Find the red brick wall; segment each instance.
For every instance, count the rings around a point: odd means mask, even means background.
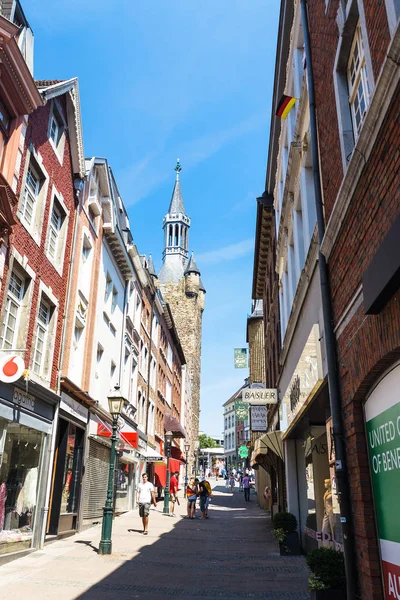
[[[308,0],[311,43],[316,98],[321,166],[324,175],[323,180],[323,189],[326,220],[329,220],[337,194],[343,178],[343,171],[338,124],[338,119],[334,89],[333,72],[339,36],[336,18],[340,0],[330,0],[328,13],[325,15],[325,2],[318,0]],[[390,39],[386,13],[385,2],[379,3],[375,0],[364,0],[369,45],[375,81],[380,71]]]
[[[363,404],[366,394],[378,377],[400,352],[400,294],[396,294],[378,316],[365,316],[362,304],[338,337],[338,357],[353,512],[359,581],[363,600],[377,600],[383,598],[382,584],[364,425]],[[363,172],[329,261],[335,326],[361,285],[364,272],[400,210],[400,153],[398,149],[400,134],[400,113],[397,101],[389,110],[372,154]],[[308,0],[321,160],[321,169],[326,219],[330,217],[343,177],[343,173],[333,75],[334,64],[339,37],[335,19],[340,0],[331,0],[328,15],[325,15],[325,3],[318,0]],[[364,0],[364,5],[374,79],[378,78],[390,40],[385,5],[374,0]]]
[[[40,281],[52,289],[52,293],[59,300],[58,311],[58,319],[55,332],[54,351],[51,373],[51,388],[56,389],[65,302],[67,293],[68,272],[72,243],[75,215],[75,209],[73,177],[68,131],[66,135],[63,164],[61,165],[47,137],[48,125],[51,103],[50,102],[32,113],[29,117],[19,181],[16,195],[20,198],[22,182],[29,143],[32,143],[35,149],[43,157],[43,165],[48,174],[49,178],[40,247],[34,242],[32,238],[16,217],[17,224],[13,226],[13,231],[10,242],[10,248],[14,247],[20,254],[28,256],[28,264],[36,272],[36,280],[31,284],[34,285],[26,345],[25,364],[30,365],[34,335]],[[58,272],[53,266],[44,253],[45,243],[48,227],[49,211],[53,184],[63,197],[66,207],[70,211],[62,276]],[[10,252],[9,251],[5,268],[5,279],[8,272]],[[2,286],[0,300],[2,306],[6,286]],[[61,97],[61,103],[65,118],[65,97]],[[15,207],[14,217],[19,207]]]

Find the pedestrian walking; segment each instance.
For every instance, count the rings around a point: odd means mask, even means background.
[[[243,475],[241,472],[239,475],[239,491],[243,491]]]
[[[142,473],[142,482],[138,484],[137,493],[137,501],[139,508],[139,515],[142,519],[143,527],[143,534],[148,536],[148,529],[149,515],[151,502],[153,502],[154,506],[157,506],[156,502],[155,489],[153,484],[148,481],[147,473]]]
[[[207,515],[207,499],[209,495],[208,486],[206,485],[208,482],[207,483],[204,479],[200,482],[199,487],[200,509],[202,514],[202,518],[204,519],[208,518]]]
[[[225,474],[225,488],[229,489],[230,485],[230,479],[228,474]]]
[[[186,489],[187,503],[187,519],[195,519],[196,502],[198,491],[198,487],[195,481],[194,477],[191,477],[188,484]]]
[[[234,494],[235,482],[235,478],[233,473],[231,473],[230,476],[229,482],[232,494],[233,492]]]
[[[244,496],[245,501],[250,501],[250,478],[248,474],[245,474],[243,478],[243,482]]]
[[[177,497],[178,487],[178,482],[179,472],[175,471],[170,479],[170,515],[172,516],[176,516],[174,512],[176,502],[180,503],[179,502]]]

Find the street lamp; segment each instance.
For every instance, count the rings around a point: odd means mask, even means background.
[[[122,412],[125,400],[120,391],[119,386],[115,386],[115,390],[108,396],[109,411],[113,418],[112,428],[111,447],[109,475],[106,502],[103,511],[102,533],[99,548],[99,555],[111,554],[112,548],[111,535],[112,531],[113,507],[113,497],[114,475],[116,450],[117,432],[118,418]]]
[[[188,497],[187,496],[188,475],[188,457],[190,449],[190,444],[186,442],[184,446],[186,462],[185,475],[185,483],[184,498]]]
[[[200,452],[199,448],[200,444],[199,440],[196,440],[195,443],[195,477],[199,476],[198,475],[199,461],[199,452]]]
[[[164,493],[164,501],[163,514],[169,514],[169,508],[170,490],[169,492],[170,484],[170,471],[169,467],[171,452],[171,446],[173,438],[173,432],[169,431],[165,433],[165,439],[167,455],[167,468],[166,485]]]

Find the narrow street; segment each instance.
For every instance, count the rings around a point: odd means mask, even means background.
[[[272,535],[270,520],[259,508],[253,490],[250,503],[245,503],[243,495],[236,487],[234,495],[225,491],[221,482],[214,490],[209,520],[187,520],[182,518],[185,513],[183,498],[176,518],[163,516],[161,503],[150,514],[149,537],[141,535],[141,523],[136,511],[115,519],[113,531],[113,554],[109,557],[98,556],[97,551],[100,535],[100,525],[67,539],[49,544],[42,550],[0,567],[1,588],[0,599],[39,600],[51,599],[64,600],[107,600],[181,598],[252,598],[305,600],[309,598],[307,590],[307,568],[303,557],[280,557],[276,542]]]

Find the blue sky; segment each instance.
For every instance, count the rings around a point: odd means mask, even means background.
[[[222,404],[242,383],[247,371],[233,368],[233,348],[245,346],[247,313],[251,310],[251,295],[256,199],[264,190],[279,9],[280,0],[147,0],[143,2],[92,0],[23,0],[23,7],[35,33],[35,77],[39,79],[63,79],[79,76],[85,154],[107,157],[115,173],[121,194],[128,209],[134,238],[141,253],[152,254],[157,269],[161,268],[162,238],[162,219],[168,208],[173,186],[176,158],[180,157],[182,166],[181,183],[186,210],[192,220],[189,243],[195,254],[207,292],[203,331],[201,414],[201,428],[214,436],[222,432]]]

